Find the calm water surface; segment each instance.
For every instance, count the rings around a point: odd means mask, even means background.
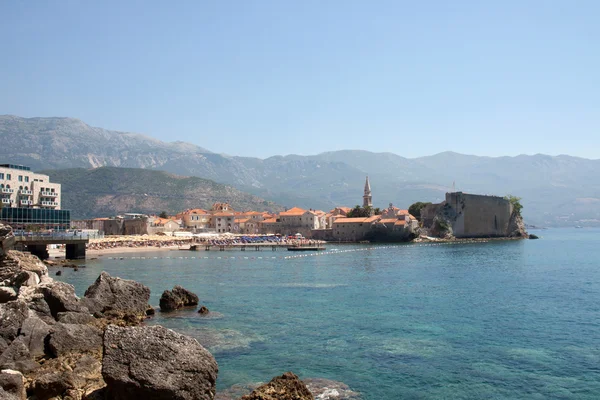
[[[158,315],[151,321],[195,337],[213,352],[219,364],[218,391],[234,385],[265,381],[290,369],[302,378],[319,377],[345,382],[365,399],[600,399],[600,230],[584,229],[535,231],[543,240],[454,245],[408,245],[370,249],[365,246],[329,245],[327,254],[287,259],[291,252],[187,252],[180,251],[124,254],[125,260],[103,258],[86,262],[86,269],[64,271],[61,279],[73,284],[80,296],[103,269],[112,275],[139,281],[152,288],[151,304],[156,305],[164,289],[180,284],[198,294],[202,303],[215,313],[216,318],[201,318],[194,310]],[[336,248],[347,252],[328,253]]]

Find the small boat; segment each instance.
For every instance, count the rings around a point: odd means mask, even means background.
[[[325,247],[311,246],[291,246],[286,249],[289,251],[320,251],[325,250]]]

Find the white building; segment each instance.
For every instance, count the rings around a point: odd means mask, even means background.
[[[31,171],[29,167],[7,164],[0,164],[0,201],[3,207],[16,208],[35,208],[59,210],[61,207],[61,185],[56,183],[50,183],[48,175],[38,174]]]

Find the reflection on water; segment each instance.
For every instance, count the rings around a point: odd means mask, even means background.
[[[600,388],[598,365],[600,358],[600,322],[597,315],[600,302],[600,245],[600,230],[545,230],[543,240],[452,245],[409,245],[369,250],[360,246],[335,245],[341,250],[335,253],[290,259],[281,251],[259,259],[239,257],[239,252],[197,253],[198,258],[166,258],[164,253],[126,255],[133,258],[88,260],[86,269],[64,271],[61,279],[73,283],[81,295],[103,269],[119,277],[138,280],[152,288],[151,304],[157,305],[161,292],[180,284],[198,294],[201,302],[215,314],[213,318],[200,317],[193,309],[169,314],[158,313],[149,323],[158,323],[194,337],[213,352],[219,364],[218,392],[247,390],[257,383],[291,370],[302,378],[318,377],[340,383],[337,387],[330,383],[319,395],[360,393],[362,399],[430,398],[435,399],[524,398],[597,399]],[[340,382],[348,385],[346,393]]]

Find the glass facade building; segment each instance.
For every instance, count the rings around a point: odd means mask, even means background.
[[[41,209],[27,208],[0,208],[0,221],[10,226],[15,230],[45,230],[62,231],[70,229],[70,210]]]

